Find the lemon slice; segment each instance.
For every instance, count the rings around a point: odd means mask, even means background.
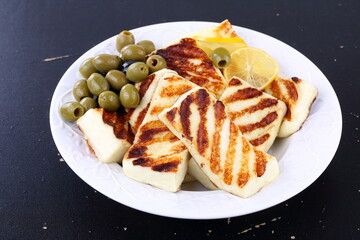
[[[192,37],[197,41],[197,43],[200,48],[208,50],[208,49],[212,51],[213,50],[219,47],[223,47],[225,48],[231,53],[240,48],[247,47],[247,46],[244,40],[240,38],[218,38],[214,37],[208,38],[207,37],[195,36],[196,37]]]
[[[279,70],[279,66],[277,62],[269,55],[265,52],[259,49],[251,47],[241,48],[235,51],[231,55],[231,61],[228,67],[224,68],[224,75],[227,80],[229,80],[234,76],[238,77],[246,81],[257,89],[262,90],[267,86],[277,77]]]

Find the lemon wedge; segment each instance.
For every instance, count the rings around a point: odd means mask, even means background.
[[[277,77],[279,70],[279,65],[270,55],[263,51],[259,49],[251,47],[244,48],[240,48],[231,54],[231,61],[228,67],[224,68],[224,75],[227,80],[229,80],[234,76],[238,77],[246,81],[257,89],[262,90],[267,86]]]
[[[226,38],[208,37],[194,36],[196,37],[192,37],[197,41],[198,46],[206,52],[209,50],[213,51],[215,49],[220,47],[224,47],[225,48],[231,53],[240,48],[247,47],[247,45],[243,39],[239,38]]]

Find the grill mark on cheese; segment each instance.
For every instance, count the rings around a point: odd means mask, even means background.
[[[197,147],[200,154],[203,155],[208,147],[209,147],[209,143],[207,127],[207,119],[206,114],[208,110],[208,108],[210,104],[210,97],[207,91],[203,89],[200,89],[197,93],[195,100],[195,102],[198,106],[199,116],[200,114],[200,119],[201,119],[198,127],[197,136]]]
[[[185,38],[180,40],[180,42],[163,49],[158,49],[155,53],[161,56],[166,60],[167,66],[168,68],[177,72],[181,76],[194,83],[206,88],[213,93],[217,95],[223,91],[226,87],[226,83],[216,70],[213,65],[212,61],[202,49],[198,48],[194,39],[189,38]],[[195,64],[189,60],[194,60],[199,61],[199,64]]]
[[[150,161],[151,163],[150,159],[146,158],[139,158],[137,159],[132,161],[132,162],[134,166],[139,165],[145,167],[151,166],[150,165]]]
[[[126,114],[125,109],[121,108],[116,112],[107,112],[106,110],[100,109],[95,109],[98,111],[102,111],[102,119],[104,123],[112,127],[114,135],[119,139],[124,139],[128,141],[130,143],[132,143],[134,139],[134,135],[129,130]]]
[[[179,153],[183,151],[187,150],[187,148],[184,144],[180,142],[179,144],[174,146],[171,148],[171,152],[175,153]],[[175,135],[175,140],[177,141],[178,139]]]
[[[146,107],[140,111],[138,116],[134,124],[133,129],[135,133],[137,132],[145,117],[150,105],[150,103],[148,103]]]
[[[133,145],[129,150],[128,157],[131,158],[137,158],[141,157],[146,156],[146,152],[147,148],[146,146]]]
[[[279,100],[267,98],[269,99],[262,99],[256,104],[244,109],[239,112],[229,112],[228,114],[232,121],[243,116],[246,114],[250,114],[260,110],[262,110],[266,108],[269,108],[278,104],[278,101]]]
[[[159,121],[153,121],[149,123],[151,124],[147,124],[143,126],[140,130],[141,131],[141,135],[138,138],[138,143],[152,141],[155,135],[166,131],[169,131],[168,128]]]
[[[229,185],[232,183],[233,176],[232,172],[235,159],[236,149],[238,134],[238,132],[234,123],[233,124],[231,121],[230,126],[229,143],[226,155],[226,158],[224,168],[224,182]]]
[[[298,95],[296,87],[296,84],[293,82],[285,80],[282,81],[282,82],[285,86],[287,90],[288,98],[289,96],[290,101],[297,101],[298,99]]]
[[[253,139],[249,141],[251,145],[252,144],[255,147],[260,145],[267,141],[269,139],[270,135],[270,134],[267,133],[262,136],[255,139]]]
[[[132,161],[133,166],[151,167],[152,171],[163,172],[177,172],[178,168],[178,165],[181,163],[179,159],[175,157],[171,158],[172,157],[166,157],[158,159],[154,159],[150,157],[146,157],[148,158],[139,158]]]
[[[152,115],[157,115],[161,112],[166,108],[170,106],[153,106],[150,113]]]
[[[190,126],[190,117],[191,113],[190,106],[194,99],[193,95],[191,94],[184,99],[180,106],[180,119],[183,131],[184,136],[189,139],[193,138],[189,135],[191,135]]]
[[[149,75],[143,82],[141,82],[139,90],[140,100],[142,99],[149,87],[153,81],[155,77],[155,74],[153,74]]]
[[[236,78],[232,78],[229,83],[229,86],[241,86],[242,84],[240,80]]]
[[[241,132],[244,133],[250,132],[258,128],[263,128],[270,124],[274,121],[275,121],[278,116],[277,112],[275,111],[266,115],[261,121],[251,124],[246,125],[242,125],[238,126]]]
[[[266,166],[267,162],[266,157],[264,153],[260,151],[255,149],[255,154],[256,158],[255,165],[256,163],[255,169],[257,177],[261,177],[265,172],[266,170]]]
[[[256,89],[252,88],[245,88],[239,90],[230,96],[222,100],[225,104],[228,103],[243,100],[252,99],[250,98],[255,98],[262,95],[263,93],[260,91]]]
[[[186,92],[192,89],[194,87],[187,85],[184,84],[180,85],[170,85],[162,90],[159,95],[161,96],[159,97],[169,97],[180,96]]]
[[[249,154],[251,149],[249,144],[245,138],[243,136],[242,139],[242,155],[243,153],[242,160],[242,165],[240,170],[239,171],[238,176],[237,183],[240,188],[246,185],[246,184],[250,178],[249,167]]]
[[[171,122],[173,122],[178,109],[178,108],[175,107],[173,108],[169,111],[166,113],[166,118]]]
[[[210,167],[213,173],[218,174],[223,171],[222,170],[219,163],[221,158],[220,153],[221,136],[220,133],[222,131],[224,122],[226,118],[224,107],[224,106],[221,101],[217,101],[214,105],[215,125],[215,132],[213,136],[213,140],[212,145],[210,160]],[[226,173],[225,171],[224,174]]]
[[[297,84],[301,82],[301,81],[302,80],[297,77],[293,77],[291,78],[292,80],[293,81]]]
[[[292,82],[285,79],[277,79],[272,82],[269,87],[269,89],[271,93],[271,95],[279,99],[285,103],[287,107],[287,111],[284,117],[284,121],[285,120],[291,121],[292,117],[292,110],[291,106],[298,100],[298,94],[296,86],[296,84],[300,82],[302,80],[296,77],[292,77]],[[286,89],[286,94],[281,92],[280,84],[282,84]]]
[[[152,170],[160,172],[176,172],[176,170],[178,166],[181,163],[178,161],[171,161],[173,162],[168,162],[157,165],[151,167]]]

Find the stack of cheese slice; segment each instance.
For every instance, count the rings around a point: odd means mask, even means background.
[[[162,75],[158,82],[145,117],[135,137],[134,143],[128,151],[123,160],[123,169],[125,174],[129,177],[137,181],[149,184],[165,190],[173,192],[178,191],[183,180],[187,172],[188,161],[190,156],[186,147],[158,118],[158,114],[164,109],[172,106],[180,96],[195,87],[196,85],[186,80],[174,72],[169,72]]]
[[[275,179],[279,172],[277,161],[275,158],[253,147],[244,137],[237,126],[230,120],[226,113],[224,104],[220,101],[216,101],[215,97],[204,88],[197,87],[182,95],[174,105],[159,114],[159,118],[186,146],[198,165],[208,177],[212,183],[221,189],[232,193],[235,195],[246,198],[254,194],[266,185]]]

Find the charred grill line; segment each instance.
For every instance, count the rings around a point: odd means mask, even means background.
[[[223,129],[223,125],[226,118],[225,112],[225,108],[222,102],[218,101],[214,104],[215,125],[215,132],[213,136],[213,140],[211,152],[210,163],[210,167],[213,173],[218,174],[223,171],[222,170],[219,163],[221,158],[220,153],[221,136],[220,134]]]
[[[207,120],[206,114],[210,105],[210,100],[209,95],[207,91],[203,89],[200,89],[197,93],[197,95],[195,99],[195,104],[199,105],[198,106],[198,109],[201,121],[200,122],[197,133],[197,146],[200,154],[204,154],[206,150],[209,146],[208,132],[206,128]]]
[[[262,110],[266,108],[269,108],[278,104],[278,100],[274,99],[261,99],[258,103],[242,110],[239,112],[233,112],[229,113],[229,117],[234,120],[235,119],[243,116],[246,114],[250,114],[260,110]]]
[[[237,182],[238,186],[241,187],[245,186],[246,184],[250,178],[249,167],[249,160],[250,146],[246,139],[243,136],[242,138],[242,150],[243,156],[241,169],[239,170]]]
[[[262,95],[263,93],[260,91],[256,89],[252,88],[245,88],[239,90],[230,96],[224,99],[223,101],[225,104],[237,101],[251,99],[251,98],[255,98]]]
[[[262,136],[258,138],[250,140],[249,142],[255,147],[260,145],[267,141],[269,139],[270,135],[270,134],[267,133]]]
[[[113,131],[115,136],[119,139],[125,139],[130,143],[132,143],[134,139],[134,136],[129,129],[127,122],[127,118],[125,110],[121,108],[118,112],[108,112],[105,110],[103,110],[103,114],[102,116],[103,122],[113,127]]]
[[[258,128],[263,128],[270,124],[274,121],[275,121],[278,116],[277,112],[274,111],[266,115],[261,121],[251,124],[239,126],[240,131],[243,133],[251,132],[252,131]]]

